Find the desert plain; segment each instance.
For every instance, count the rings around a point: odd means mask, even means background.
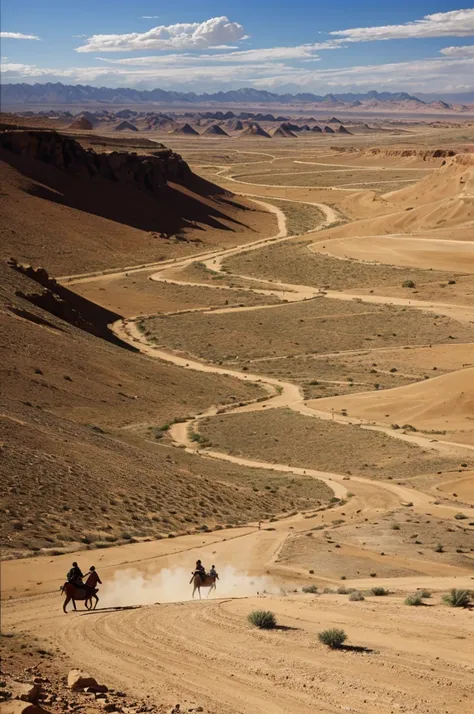
[[[226,134],[202,131],[211,121],[196,120],[192,134],[179,123],[139,132],[99,120],[93,125],[2,115],[2,402],[0,418],[3,479],[2,560],[3,670],[24,679],[25,669],[58,683],[71,667],[84,670],[113,690],[105,701],[50,699],[48,711],[161,711],[202,711],[212,714],[396,713],[467,714],[474,702],[474,607],[449,607],[443,599],[451,590],[474,591],[474,125],[467,119],[346,121],[347,133],[300,130],[306,119],[295,116],[297,131],[261,121],[259,131],[221,124]],[[63,613],[59,590],[73,559],[86,571],[94,563],[102,580],[97,610]],[[198,557],[221,574],[214,593],[193,602],[188,578]],[[252,627],[247,618],[255,609],[273,611],[278,626],[267,630]],[[344,629],[348,641],[332,650],[317,638],[327,628]],[[149,171],[159,171],[160,185],[149,186]]]

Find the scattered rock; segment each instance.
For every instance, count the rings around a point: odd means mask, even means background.
[[[79,691],[87,689],[89,692],[102,693],[109,691],[106,685],[99,685],[95,679],[89,675],[79,670],[71,670],[68,675],[67,682],[68,687],[73,691]]]

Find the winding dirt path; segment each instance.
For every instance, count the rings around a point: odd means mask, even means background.
[[[474,674],[471,647],[474,623],[470,612],[441,610],[439,605],[403,609],[403,593],[418,588],[472,587],[472,570],[431,561],[416,561],[416,576],[378,578],[376,583],[396,591],[386,598],[368,597],[365,602],[349,602],[345,595],[268,595],[242,599],[228,598],[197,603],[181,602],[154,604],[122,611],[99,611],[58,617],[60,602],[50,594],[71,559],[71,554],[54,559],[45,569],[44,582],[36,582],[40,559],[6,562],[3,575],[11,587],[3,611],[5,627],[36,633],[40,622],[42,637],[80,667],[87,667],[110,686],[174,706],[179,701],[181,711],[204,711],[220,714],[310,714],[316,710],[321,714],[391,714],[395,711],[466,714],[474,689]],[[237,457],[200,447],[190,439],[190,428],[198,431],[200,419],[217,413],[213,406],[189,422],[172,425],[171,434],[175,445],[206,458],[223,460],[244,466],[318,478],[329,486],[337,498],[348,499],[335,507],[292,516],[261,530],[255,526],[108,549],[94,556],[105,580],[130,567],[151,578],[166,568],[186,568],[195,557],[203,557],[206,562],[230,563],[257,578],[266,571],[276,583],[308,583],[307,569],[288,565],[279,559],[283,546],[297,534],[312,534],[312,529],[332,529],[332,520],[341,516],[359,526],[396,510],[409,501],[411,512],[452,519],[454,511],[472,516],[472,510],[436,500],[440,495],[388,482],[307,469]],[[142,317],[114,322],[113,332],[147,355],[193,371],[228,375],[244,381],[259,383],[268,393],[267,399],[236,408],[244,411],[284,406],[316,418],[329,418],[306,405],[298,385],[269,377],[230,369],[174,354],[151,344],[137,325]],[[285,216],[281,209],[259,202],[278,216],[278,234],[245,246],[157,264],[140,265],[106,272],[111,276],[156,270],[151,279],[193,285],[173,278],[173,273],[199,260],[219,272],[226,257],[292,238],[287,235]],[[307,286],[272,283],[272,289],[246,288],[293,300],[316,299],[323,293]],[[439,312],[441,305],[371,296],[363,297],[349,293],[324,292],[326,298],[416,306],[420,309]],[[317,642],[319,630],[336,626],[348,631],[352,648],[331,652]],[[250,610],[270,607],[283,627],[269,633],[249,628],[246,619]],[[324,228],[341,219],[333,208],[313,202],[325,215]],[[103,278],[103,272],[62,278],[71,284]],[[360,546],[342,545],[339,553],[356,559],[364,552]],[[392,556],[393,565],[414,571],[415,565],[408,557]],[[374,580],[358,578],[346,583],[357,588],[371,588]],[[389,434],[427,446],[420,435]],[[337,586],[340,581],[315,575],[313,582]],[[437,442],[437,449],[457,448],[451,444]],[[373,553],[374,564],[382,561],[381,554]],[[255,309],[278,309],[272,305]]]

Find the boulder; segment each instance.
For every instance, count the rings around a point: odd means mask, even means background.
[[[39,685],[35,684],[13,681],[8,685],[12,693],[12,699],[20,700],[26,702],[35,703],[38,699],[40,694],[41,688]]]
[[[108,690],[107,686],[98,684],[95,678],[79,670],[71,670],[68,675],[67,682],[68,687],[73,691],[81,691],[87,689],[87,691],[96,693],[103,692],[107,692]]]

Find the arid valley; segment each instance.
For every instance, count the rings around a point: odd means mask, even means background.
[[[474,411],[474,123],[471,116],[442,110],[436,118],[381,111],[377,118],[357,111],[311,115],[292,107],[241,117],[203,109],[185,113],[169,107],[159,111],[18,112],[1,114],[1,400],[3,673],[25,682],[35,676],[49,693],[41,712],[204,712],[208,714],[469,714],[474,702]],[[97,609],[63,612],[60,589],[73,560],[86,572],[93,563],[102,581]],[[107,695],[63,693],[63,679],[71,669],[83,670],[110,689]],[[219,572],[216,590],[192,601],[189,580],[197,558]],[[253,627],[247,617],[258,609],[274,613],[276,627]],[[317,636],[327,628],[343,629],[346,643],[329,648]],[[465,607],[448,606],[463,595]]]

